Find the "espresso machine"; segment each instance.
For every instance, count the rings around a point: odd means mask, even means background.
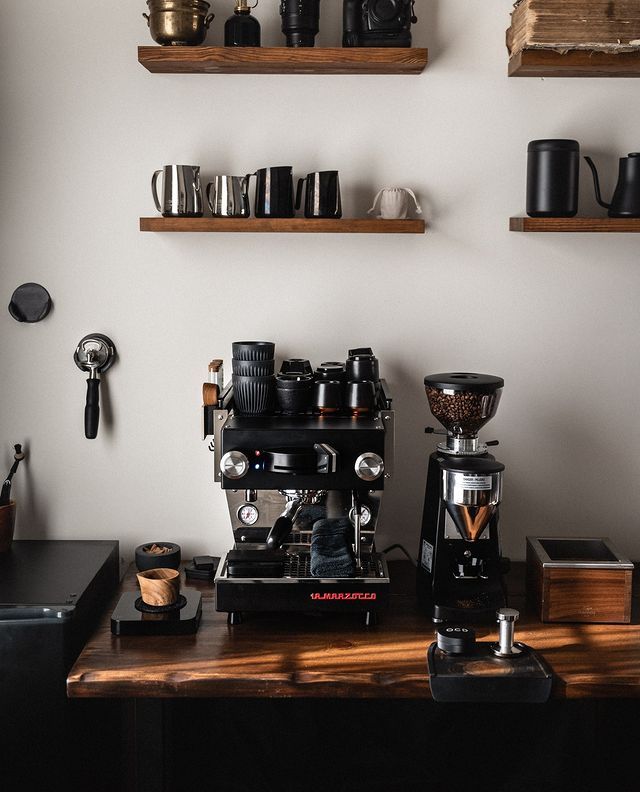
[[[430,375],[423,379],[432,415],[446,428],[446,438],[429,457],[427,480],[417,568],[417,591],[419,602],[434,622],[493,622],[497,610],[507,604],[503,578],[509,561],[502,557],[498,527],[504,465],[488,452],[488,447],[498,442],[482,443],[477,433],[496,413],[504,382],[502,378],[483,374],[454,372]]]
[[[204,407],[205,438],[214,437],[209,446],[214,455],[214,480],[225,491],[233,536],[233,547],[221,561],[215,578],[217,611],[227,612],[229,624],[239,624],[246,613],[284,611],[360,613],[367,625],[376,624],[378,611],[388,603],[389,575],[385,557],[376,551],[375,536],[384,488],[393,471],[394,413],[388,386],[377,374],[377,361],[370,349],[350,350],[351,365],[333,362],[319,365],[314,373],[308,361],[296,359],[285,360],[275,382],[283,387],[283,398],[250,410],[239,408],[244,379],[239,375],[221,389],[216,403]],[[332,390],[336,393],[355,392],[361,385],[346,380],[363,376],[363,366],[372,367],[375,360],[370,408],[350,409],[347,397],[341,406],[326,407],[323,394]],[[348,537],[344,555],[347,566],[317,563],[321,539],[330,544],[336,539],[331,530],[337,525]],[[292,378],[309,384],[310,401],[307,406],[291,407],[285,389]]]

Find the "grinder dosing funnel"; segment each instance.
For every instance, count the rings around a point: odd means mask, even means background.
[[[493,459],[474,457],[453,457],[442,463],[442,495],[446,508],[462,538],[472,542],[478,540],[494,515],[501,500],[502,490],[502,474],[505,465]]]

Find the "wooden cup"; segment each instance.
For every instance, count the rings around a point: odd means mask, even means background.
[[[8,505],[0,507],[0,553],[9,552],[13,539],[15,524],[16,505],[15,501],[11,501]]]
[[[137,573],[137,577],[143,602],[147,605],[154,606],[166,606],[175,604],[178,599],[180,588],[180,571],[169,568],[154,568]]]

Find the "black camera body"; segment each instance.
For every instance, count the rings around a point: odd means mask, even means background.
[[[413,12],[414,0],[344,0],[343,13],[343,47],[411,47],[411,24],[417,21]]]

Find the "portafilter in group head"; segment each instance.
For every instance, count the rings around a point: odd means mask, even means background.
[[[479,431],[496,413],[504,383],[502,378],[490,375],[465,372],[454,372],[429,375],[424,378],[425,389],[431,411],[434,416],[445,428],[448,436],[446,446],[439,446],[439,450],[462,454],[480,454],[486,452],[486,448],[478,443],[477,436]]]

